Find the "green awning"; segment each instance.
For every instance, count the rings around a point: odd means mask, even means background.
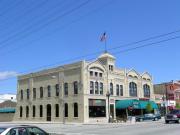
[[[15,113],[15,108],[0,108],[0,113]]]
[[[153,109],[158,109],[158,108],[157,104],[153,101],[145,101],[134,99],[130,99],[128,100],[120,100],[116,101],[116,109],[125,109],[129,107],[133,107],[135,109],[146,109],[147,104],[150,103],[151,104]]]

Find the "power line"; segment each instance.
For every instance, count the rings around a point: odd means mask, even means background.
[[[29,35],[42,29],[46,27],[50,24],[53,23],[53,22],[58,20],[72,13],[77,10],[86,5],[90,2],[90,0],[86,0],[86,1],[77,6],[66,12],[62,14],[61,15],[54,18],[45,23],[38,28],[34,30],[32,30],[28,33],[24,34],[21,38],[18,39],[21,39],[28,36]],[[7,42],[12,38],[17,36],[17,33],[0,42],[0,44],[3,44]],[[7,47],[6,43],[5,45],[1,45],[0,48],[1,49],[5,47]],[[27,31],[26,29],[22,31],[20,32],[23,33]],[[9,46],[12,45],[11,43]]]
[[[175,36],[177,37],[174,37],[162,40],[155,42],[150,43],[139,46],[138,46],[131,48],[123,50],[116,52],[112,53],[114,54],[117,54],[125,52],[131,51],[145,47],[151,46],[165,42],[172,40],[179,39],[180,37],[180,36]],[[80,59],[78,58],[82,58],[94,55],[95,54],[97,53],[95,52],[96,53],[92,53],[87,55],[81,56],[64,61],[61,61],[60,62],[62,65],[62,62],[67,62],[71,60],[72,61],[73,60],[77,60],[77,58]],[[4,81],[15,78],[17,77],[12,77],[5,79],[1,80],[1,82]],[[23,74],[29,71],[33,71],[32,70],[28,70],[25,72],[20,72],[20,74]],[[47,67],[47,65],[46,65],[42,66],[38,69],[43,68]],[[89,60],[95,59],[95,58],[96,57],[92,58]]]

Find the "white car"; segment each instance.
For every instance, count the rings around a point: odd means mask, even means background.
[[[50,134],[41,129],[35,126],[23,125],[14,125],[16,126],[12,125],[7,125],[9,126],[1,126],[0,129],[0,135],[48,135]]]

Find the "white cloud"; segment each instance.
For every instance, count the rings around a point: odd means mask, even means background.
[[[0,72],[0,80],[8,79],[9,78],[14,77],[18,75],[18,73],[14,71],[2,71],[4,72]]]

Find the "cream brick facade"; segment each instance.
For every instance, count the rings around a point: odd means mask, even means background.
[[[144,94],[143,85],[146,84],[150,87],[150,99],[154,100],[153,86],[152,81],[152,77],[146,72],[142,74],[138,73],[134,69],[128,70],[124,69],[120,69],[115,66],[115,57],[106,52],[100,56],[96,60],[91,62],[87,61],[82,61],[71,64],[66,65],[29,74],[20,76],[18,77],[17,100],[17,106],[14,121],[47,121],[47,104],[51,105],[51,121],[56,122],[63,122],[64,115],[64,103],[68,103],[68,117],[65,118],[65,122],[76,122],[85,123],[101,121],[106,123],[108,119],[108,106],[106,94],[110,87],[109,83],[113,83],[113,95],[110,96],[110,104],[114,106],[114,117],[116,116],[115,105],[115,100],[131,99],[135,99],[144,98]],[[89,117],[89,99],[101,99],[105,100],[106,104],[106,117]],[[103,83],[103,93],[99,93],[100,85],[98,85],[98,94],[90,94],[90,81],[94,82]],[[133,82],[137,84],[137,96],[133,97],[129,95],[129,82]],[[116,96],[116,84],[122,85],[123,89],[123,96]],[[78,103],[78,117],[74,117],[74,103]],[[78,83],[78,94],[74,94],[74,89],[73,84],[76,80]],[[64,96],[64,83],[68,83],[68,96]],[[49,84],[51,87],[51,97],[48,97],[47,88]],[[55,87],[56,84],[59,84],[59,96],[56,96],[56,92]],[[60,105],[59,106],[59,117],[56,117],[56,104]],[[40,117],[40,105],[44,106],[43,107],[43,115],[44,116]],[[40,87],[43,87],[43,98],[40,98]],[[30,107],[29,108],[29,115],[30,116],[26,117],[26,106]],[[33,88],[36,88],[36,99],[33,98]],[[35,113],[35,117],[33,117],[33,106],[35,106]],[[29,89],[29,99],[27,99],[27,89]],[[22,117],[20,117],[20,107],[22,107]],[[21,91],[23,91],[23,99],[21,99]],[[93,90],[95,89],[94,85]]]

